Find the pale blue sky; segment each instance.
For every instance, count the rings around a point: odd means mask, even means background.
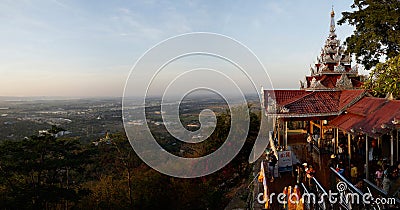
[[[132,66],[139,57],[147,50],[164,39],[184,33],[200,31],[218,33],[234,38],[248,47],[257,55],[268,71],[275,88],[297,89],[305,74],[309,73],[309,67],[319,53],[329,31],[330,13],[333,3],[336,13],[336,20],[340,19],[342,11],[349,11],[352,1],[338,0],[275,0],[233,1],[152,1],[130,1],[124,0],[110,1],[48,0],[37,1],[29,0],[1,0],[0,5],[0,79],[0,96],[121,96],[125,81]],[[351,34],[352,28],[348,26],[338,26],[337,30],[338,38],[342,40]]]

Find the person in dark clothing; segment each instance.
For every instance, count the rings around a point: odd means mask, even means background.
[[[328,162],[328,167],[331,168],[336,169],[337,165],[337,160],[335,155],[333,153],[330,157],[330,158]],[[336,178],[334,174],[335,173],[330,172],[329,175],[330,189],[334,189],[334,188],[336,185]]]
[[[269,168],[271,172],[272,175],[271,182],[275,181],[274,180],[274,174],[275,166],[277,162],[277,159],[273,151],[271,151],[270,155]]]
[[[337,165],[337,163],[336,156],[333,154],[332,154],[329,161],[328,162],[328,167],[330,168],[334,168],[335,169]]]

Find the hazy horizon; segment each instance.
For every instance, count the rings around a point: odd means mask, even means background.
[[[341,12],[350,10],[351,2],[341,1],[321,1],[315,0],[304,2],[291,0],[279,1],[263,1],[247,3],[230,2],[190,1],[177,4],[171,1],[98,1],[94,2],[73,0],[69,1],[60,0],[28,1],[1,1],[0,10],[3,26],[0,30],[0,39],[4,40],[0,53],[0,71],[2,78],[0,85],[0,97],[70,97],[74,98],[113,97],[122,97],[126,80],[133,65],[147,50],[166,39],[181,34],[201,31],[221,34],[233,38],[251,49],[265,67],[271,79],[275,89],[299,89],[299,83],[309,72],[309,67],[315,60],[329,32],[330,14],[333,3],[336,14],[335,21],[341,18]],[[183,71],[200,65],[204,58],[183,60],[174,64],[169,70]],[[351,26],[336,26],[337,37],[342,41],[353,32]],[[168,70],[165,75],[161,75],[153,88],[153,95],[164,92],[161,83],[166,81],[169,75]],[[257,81],[257,91],[262,86],[267,86],[268,81]],[[230,67],[217,62],[216,68],[226,70]],[[219,83],[219,81],[209,77],[210,82]]]

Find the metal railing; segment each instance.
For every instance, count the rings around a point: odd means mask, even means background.
[[[324,188],[322,186],[317,180],[317,179],[313,177],[310,181],[310,186],[306,187],[302,182],[301,184],[304,190],[303,195],[304,201],[303,199],[305,209],[321,210],[325,210],[332,209],[332,205],[329,201],[328,194]]]
[[[334,169],[330,168],[331,172],[335,175],[337,180],[336,185],[336,189],[330,189],[336,192],[339,196],[339,201],[335,204],[333,209],[359,210],[378,209],[382,209],[374,200],[373,196],[366,194],[369,192],[364,192],[360,189],[356,187]]]
[[[366,191],[371,194],[375,201],[377,200],[381,201],[385,201],[383,202],[376,202],[380,209],[396,208],[400,208],[400,199],[394,195],[388,195],[388,193],[371,182],[369,180],[365,179],[363,180],[364,184],[363,187],[364,191]]]

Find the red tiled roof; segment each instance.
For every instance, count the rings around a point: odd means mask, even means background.
[[[365,94],[365,90],[359,89],[355,89],[353,90],[343,90],[341,93],[339,104],[339,110],[341,110],[345,108],[355,102],[355,100],[359,99]]]
[[[356,103],[347,110],[347,112],[357,114],[362,116],[366,116],[369,113],[373,112],[384,104],[386,100],[381,98],[367,97],[365,97]]]
[[[365,132],[372,136],[386,133],[391,130],[387,127],[393,127],[393,126],[392,122],[395,117],[400,117],[400,101],[387,101],[384,99],[386,101],[384,105],[378,108],[375,112],[371,113],[368,113],[368,114],[365,119],[358,124],[356,125],[359,127]],[[381,126],[384,125],[386,126],[386,128]],[[371,132],[373,131],[373,128],[375,132]]]
[[[342,115],[336,118],[329,122],[330,125],[337,127],[344,130],[349,131],[353,128],[355,124],[359,123],[360,121],[364,119],[362,116],[350,113],[347,113],[349,114]]]
[[[336,127],[338,127],[349,132],[353,129],[356,132],[362,132],[367,134],[373,137],[377,137],[388,132],[395,126],[392,122],[395,118],[400,120],[400,101],[396,100],[387,100],[382,98],[366,97],[361,100],[352,106],[347,110],[347,114],[342,115],[336,118],[329,123]],[[383,128],[382,125],[386,125]]]
[[[290,113],[295,114],[318,113],[324,114],[327,113],[338,112],[338,104],[340,97],[340,91],[315,91],[303,97],[293,101],[291,103],[285,104],[285,108],[289,109]]]
[[[301,116],[299,115],[307,116],[311,114],[316,116],[321,115],[337,115],[341,112],[346,108],[351,105],[358,100],[364,95],[365,91],[363,90],[353,90],[331,91],[313,91],[315,92],[300,90],[268,90],[263,94],[266,94],[265,99],[266,104],[268,103],[267,98],[268,94],[273,97],[274,92],[278,108],[284,108],[288,109],[288,112],[280,114],[289,114],[286,116],[292,115]]]
[[[353,78],[350,78],[350,79],[352,83],[353,87],[357,88],[361,88],[361,87],[364,83],[357,80]]]
[[[274,98],[279,105],[285,104],[286,101],[290,101],[296,98],[298,98],[304,95],[309,94],[304,90],[265,90],[264,93],[264,97],[267,103],[268,98],[268,94],[270,94],[272,98]]]

